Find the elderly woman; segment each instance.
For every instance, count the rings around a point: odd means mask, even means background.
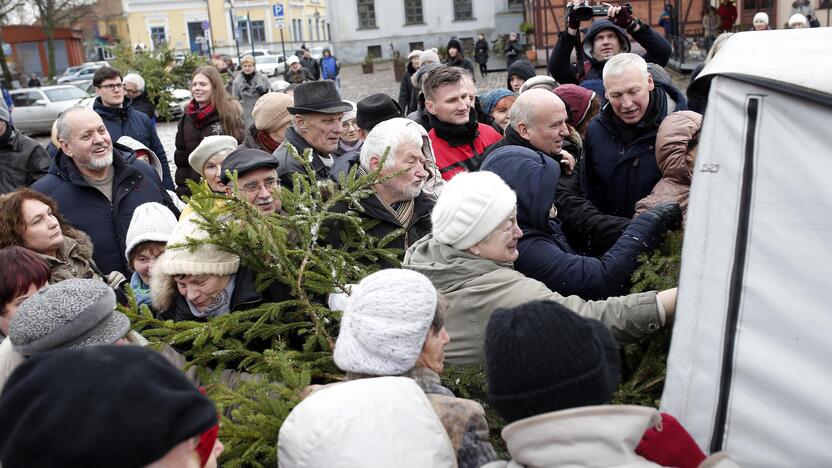
[[[292,120],[288,110],[294,103],[293,97],[279,92],[269,92],[258,99],[254,106],[252,113],[254,124],[249,126],[244,141],[239,147],[259,149],[272,154],[284,140],[286,131]]]
[[[56,283],[72,278],[89,278],[101,280],[104,275],[99,272],[93,260],[93,246],[89,237],[83,232],[74,228],[63,219],[54,200],[38,192],[25,188],[0,197],[0,248],[11,246],[21,246],[33,251],[50,265],[50,283]],[[124,280],[120,273],[108,275],[111,280]]]
[[[351,101],[345,100],[352,108],[343,114],[341,118],[342,131],[338,146],[334,154],[337,156],[352,152],[359,152],[364,141],[361,137],[360,130],[356,121],[357,114],[356,103]]]
[[[12,372],[25,358],[52,351],[101,345],[130,343],[125,337],[130,331],[130,321],[126,316],[115,310],[116,297],[112,289],[100,281],[79,279],[72,279],[43,288],[20,305],[10,325],[8,337],[0,346],[0,391]]]
[[[231,94],[241,102],[243,110],[242,115],[245,128],[249,128],[254,122],[252,112],[255,104],[259,98],[269,92],[270,86],[270,82],[266,76],[257,72],[255,58],[250,55],[246,55],[241,60],[241,73],[233,80]]]
[[[424,275],[412,271],[399,269],[385,269],[368,276],[352,289],[352,295],[347,299],[333,358],[339,368],[347,372],[347,380],[385,376],[408,376],[414,379],[425,392],[449,435],[460,467],[478,467],[497,458],[488,438],[488,428],[482,405],[473,401],[455,397],[451,391],[440,384],[440,375],[444,368],[444,349],[450,339],[443,325],[447,303]]]
[[[0,249],[0,343],[8,336],[10,324],[21,303],[30,297],[47,284],[50,276],[50,268],[48,263],[33,252],[25,248],[16,245]]]
[[[193,249],[181,246],[190,239],[196,240],[205,239],[208,234],[197,225],[195,213],[181,219],[174,230],[163,254],[158,257],[150,274],[153,307],[161,319],[177,321],[189,320],[202,321],[236,311],[252,309],[263,303],[283,301],[290,297],[287,287],[281,283],[274,283],[261,293],[255,289],[255,275],[250,269],[240,266],[240,257],[212,245],[206,244]]]
[[[214,193],[222,194],[226,193],[226,187],[221,178],[222,174],[222,165],[228,155],[238,147],[237,140],[233,137],[225,135],[212,135],[204,138],[189,156],[188,161],[192,169],[201,176],[201,180],[205,181]],[[180,219],[183,219],[192,213],[192,208],[188,205],[182,210]]]
[[[450,364],[479,365],[484,363],[483,345],[486,325],[493,311],[499,308],[512,307],[534,300],[554,300],[581,315],[599,320],[612,330],[621,343],[629,343],[654,333],[670,321],[675,310],[676,291],[650,292],[611,298],[604,301],[586,301],[577,296],[564,297],[552,291],[539,281],[527,277],[512,268],[519,255],[517,246],[522,233],[518,225],[515,194],[497,175],[489,172],[459,174],[447,183],[432,212],[432,233],[413,244],[405,254],[404,267],[423,273],[450,302],[446,326],[451,339],[446,359]]]

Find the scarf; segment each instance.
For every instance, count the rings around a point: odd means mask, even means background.
[[[186,108],[186,113],[192,120],[197,128],[200,129],[204,127],[208,124],[207,120],[215,111],[214,107],[209,104],[205,104],[201,109],[195,99],[192,99],[188,104]]]
[[[649,133],[657,131],[660,123],[659,118],[660,111],[658,103],[658,99],[666,99],[663,91],[657,85],[650,93],[650,101],[643,117],[636,125],[629,125],[622,121],[613,113],[613,121],[617,130],[625,145],[628,145],[641,136]]]
[[[150,307],[151,303],[150,287],[143,281],[138,273],[134,272],[131,277],[130,284],[131,287],[134,291],[136,299],[138,305],[144,304]]]
[[[247,74],[243,72],[241,72],[242,75],[247,83],[250,83],[254,77],[257,72],[256,71],[250,74]]]
[[[263,131],[257,131],[255,135],[255,139],[260,146],[266,151],[272,154],[282,142],[279,142],[273,139],[267,132]]]
[[[446,141],[451,147],[455,147],[470,144],[479,136],[478,128],[479,124],[477,120],[477,113],[472,107],[469,112],[469,119],[467,123],[463,125],[457,125],[445,123],[432,114],[427,112],[428,119],[431,127],[435,131],[437,136]]]
[[[340,154],[346,154],[344,153],[355,151],[361,148],[363,141],[359,138],[354,144],[350,145],[346,143],[343,139],[340,139],[338,145],[338,150]]]
[[[373,196],[377,199],[387,212],[391,214],[401,227],[407,228],[409,227],[413,217],[415,203],[413,199],[407,201],[396,203],[393,206],[388,204],[378,196],[377,192],[373,191]],[[358,176],[363,176],[368,173],[359,165],[357,171]]]
[[[196,318],[204,318],[221,316],[230,312],[231,298],[235,288],[236,274],[230,276],[231,277],[227,285],[202,312],[198,311],[191,302],[186,299],[186,301],[191,312]]]

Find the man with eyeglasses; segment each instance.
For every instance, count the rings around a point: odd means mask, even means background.
[[[149,148],[160,158],[163,174],[162,183],[165,188],[171,190],[175,188],[164,149],[159,138],[154,125],[146,115],[132,107],[132,99],[125,96],[124,86],[121,72],[111,67],[102,67],[96,71],[93,77],[93,85],[97,96],[93,105],[93,109],[102,119],[112,139],[116,141],[123,136],[128,136],[140,142]]]
[[[145,88],[146,84],[142,76],[136,73],[129,73],[123,77],[124,93],[126,97],[132,99],[131,109],[139,111],[147,115],[153,124],[156,125],[156,115],[154,105],[150,102]]]
[[[240,148],[230,153],[222,165],[223,172],[221,176],[221,182],[226,185],[226,192],[230,197],[234,190],[230,175],[237,172],[237,184],[240,194],[245,197],[250,203],[266,214],[279,213],[281,208],[280,190],[281,186],[277,171],[279,164],[277,157],[262,150],[249,148]]]

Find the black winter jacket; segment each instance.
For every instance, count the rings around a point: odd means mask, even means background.
[[[291,190],[293,186],[292,175],[295,173],[305,174],[305,170],[302,164],[290,156],[287,144],[291,144],[295,149],[299,155],[303,155],[304,151],[308,148],[312,148],[312,157],[310,163],[316,174],[317,180],[325,180],[329,177],[330,169],[325,165],[321,159],[321,155],[313,148],[291,127],[286,129],[285,141],[272,153],[278,158],[279,165],[277,171],[282,185],[289,188]]]
[[[559,35],[559,39],[547,63],[549,74],[556,79],[559,84],[580,84],[577,72],[579,66],[585,66],[581,64],[575,65],[571,64],[571,55],[576,43],[576,37],[564,30]],[[607,19],[601,19],[593,22],[582,41],[582,47],[585,58],[589,63],[589,69],[581,81],[602,79],[602,73],[605,61],[597,61],[591,56],[592,40],[602,29],[612,29],[624,43],[624,51],[630,51],[630,42],[626,32]],[[647,25],[642,23],[640,29],[631,36],[648,52],[642,57],[649,63],[654,63],[663,67],[668,63],[671,53],[671,46],[669,42],[658,34]]]
[[[583,159],[580,151],[565,144],[564,148],[578,160],[571,175],[561,173],[557,185],[557,192],[555,196],[555,203],[558,210],[558,217],[571,245],[579,252],[585,254],[600,255],[607,251],[616,241],[624,230],[630,223],[632,219],[616,216],[612,216],[604,214],[586,198],[581,188],[580,181],[583,164]],[[531,143],[520,136],[510,125],[503,139],[488,148],[486,162],[490,157],[491,153],[498,148],[510,145],[522,146],[532,150],[538,151]],[[560,155],[549,155],[555,161],[560,161]]]
[[[144,92],[132,99],[132,103],[131,107],[133,110],[141,112],[148,116],[149,120],[150,118],[152,122],[155,122],[156,116],[155,112],[155,108],[149,100],[146,92]]]
[[[411,103],[413,91],[412,76],[417,71],[409,61],[406,67],[406,72],[401,80],[398,101],[399,104],[402,109],[402,115],[405,115],[417,109],[415,106],[411,108]]]
[[[113,185],[111,202],[98,190],[87,183],[72,160],[61,151],[57,153],[47,175],[35,183],[31,188],[55,199],[63,216],[70,224],[86,233],[93,242],[95,263],[104,274],[118,270],[128,278],[130,271],[125,256],[127,231],[135,209],[141,204],[155,202],[170,206],[172,201],[162,187],[157,173],[149,164],[135,159],[135,154],[125,146],[113,143]]]
[[[121,108],[104,107],[100,97],[96,97],[93,108],[101,117],[114,144],[123,135],[129,136],[143,144],[156,154],[162,165],[162,182],[165,189],[174,190],[174,185],[171,176],[168,162],[164,148],[159,138],[153,123],[144,113],[132,108],[132,101],[126,97]]]
[[[495,151],[481,169],[497,173],[517,194],[518,204],[517,218],[523,235],[518,244],[519,256],[513,266],[523,274],[542,282],[550,289],[564,296],[577,295],[586,300],[596,300],[626,294],[630,287],[630,277],[638,266],[637,257],[642,253],[651,251],[663,237],[664,221],[652,212],[646,212],[647,216],[638,216],[617,240],[610,250],[598,258],[578,255],[572,248],[561,230],[559,221],[549,217],[549,211],[555,198],[555,190],[560,174],[559,163],[540,152],[535,152],[525,148],[508,146]]]
[[[47,174],[51,160],[45,149],[32,139],[15,129],[11,123],[7,123],[10,133],[8,140],[0,144],[0,195],[14,191],[21,187],[29,186]]]
[[[655,157],[655,143],[658,127],[668,113],[685,109],[686,101],[683,94],[671,85],[655,82],[656,86],[650,96],[650,106],[641,122],[633,126],[638,136],[627,144],[616,124],[612,106],[608,104],[603,107],[599,115],[589,125],[584,143],[585,154],[581,185],[589,200],[603,212],[607,214],[631,218],[635,213],[635,203],[648,195],[661,177]],[[672,109],[668,97],[674,101]]]
[[[488,42],[484,39],[480,39],[475,43],[474,52],[474,57],[475,61],[479,64],[486,64],[488,60],[489,55],[488,53],[489,49]]]
[[[303,68],[307,69],[310,73],[314,80],[319,80],[321,75],[320,65],[319,65],[318,61],[310,57],[311,58],[300,58],[299,60]]]

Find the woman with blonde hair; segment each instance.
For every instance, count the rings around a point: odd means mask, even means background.
[[[193,98],[187,106],[185,113],[179,123],[175,143],[176,148],[174,156],[176,167],[175,179],[177,196],[190,195],[186,180],[199,181],[200,176],[189,164],[188,157],[205,137],[211,135],[228,135],[234,137],[240,144],[243,140],[244,134],[241,105],[227,93],[220,75],[216,68],[209,66],[197,68],[192,77],[192,89]]]

